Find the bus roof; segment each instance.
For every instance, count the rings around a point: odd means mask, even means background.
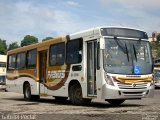
[[[83,35],[83,37],[94,35],[103,36],[110,36],[125,37],[123,36],[127,37],[134,38],[134,37],[142,39],[148,39],[148,37],[147,33],[141,30],[127,27],[118,27],[112,26],[108,27],[104,26],[100,26],[102,27],[97,27],[82,31],[71,34],[70,33],[70,38],[72,39],[76,38],[81,37],[82,33]],[[106,34],[103,34],[104,33]]]
[[[59,38],[54,38],[49,40],[38,43],[37,43],[30,45],[22,47],[12,50],[8,51],[8,54],[13,54],[19,52],[21,52],[33,49],[37,48],[40,49],[45,49],[43,50],[47,49],[44,47],[47,46],[53,43],[58,43],[62,41],[62,42],[65,41],[65,37],[57,37]]]

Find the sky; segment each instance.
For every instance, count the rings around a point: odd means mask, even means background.
[[[146,31],[150,36],[153,31],[160,31],[160,0],[0,0],[0,38],[7,41],[7,43],[18,42],[18,43],[27,35],[32,35],[36,37],[41,41],[44,38],[49,36],[52,37],[57,37],[87,29],[100,26],[115,26],[130,27]]]

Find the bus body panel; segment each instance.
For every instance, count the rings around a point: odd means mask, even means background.
[[[39,83],[34,80],[34,79],[26,77],[22,77],[18,78],[14,80],[7,80],[6,85],[7,83],[7,91],[19,93],[22,93],[23,95],[23,86],[25,82],[28,82],[30,84],[31,88],[31,94],[34,95],[39,95]]]

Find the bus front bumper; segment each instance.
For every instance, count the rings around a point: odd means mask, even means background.
[[[120,89],[117,87],[106,84],[103,86],[103,90],[102,95],[104,98],[102,99],[139,99],[147,97],[153,97],[154,95],[154,87],[155,89],[154,85],[152,85],[148,87],[145,89]]]

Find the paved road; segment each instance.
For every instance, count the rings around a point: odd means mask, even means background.
[[[129,100],[125,102],[120,106],[118,107],[114,107],[104,101],[93,101],[90,106],[73,106],[69,100],[62,103],[56,102],[53,98],[49,97],[45,98],[41,98],[41,100],[37,102],[30,102],[24,101],[23,96],[23,95],[15,93],[9,92],[0,92],[0,120],[45,120],[77,120],[160,120],[160,89],[156,90],[155,89],[155,94],[154,98],[145,98],[141,100]]]

